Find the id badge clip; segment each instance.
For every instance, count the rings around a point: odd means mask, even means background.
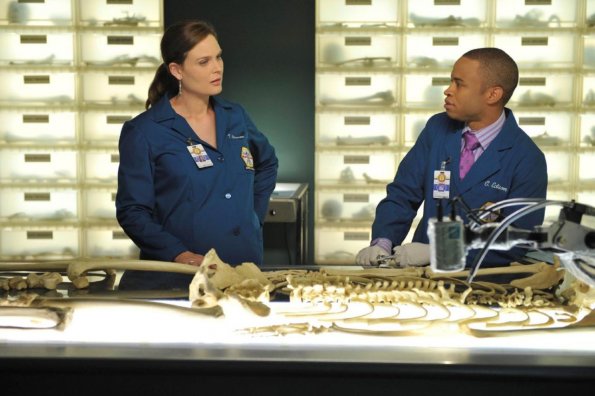
[[[450,161],[448,160],[441,162],[441,170],[434,170],[433,183],[433,199],[449,199],[450,193],[450,186],[451,172],[445,169],[447,163]]]
[[[202,144],[196,144],[194,145],[188,145],[187,148],[190,154],[198,167],[199,168],[204,168],[213,166],[213,162],[212,162]]]

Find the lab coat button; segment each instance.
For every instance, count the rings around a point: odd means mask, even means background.
[[[226,199],[230,199],[231,198],[231,194],[230,193],[226,193],[225,196]]]
[[[217,161],[224,162],[224,157],[223,156],[219,156],[217,159],[219,160]]]

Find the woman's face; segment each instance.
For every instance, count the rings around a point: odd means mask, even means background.
[[[219,94],[222,90],[223,66],[222,51],[215,36],[210,35],[195,45],[188,53],[185,60],[181,66],[174,63],[171,64],[170,69],[175,77],[182,80],[182,90],[183,94],[188,92],[200,96],[210,96]]]

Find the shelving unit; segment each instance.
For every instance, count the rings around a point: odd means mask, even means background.
[[[116,222],[114,201],[117,185],[118,139],[122,123],[144,110],[146,93],[160,59],[159,44],[163,29],[163,0],[0,0],[0,81],[4,93],[0,99],[0,260],[84,257],[138,257],[138,251]]]
[[[548,199],[575,199],[582,203],[595,204],[595,45],[595,0],[317,0],[316,106],[315,229],[315,261],[319,264],[351,264],[357,251],[369,243],[375,206],[385,195],[385,187],[393,178],[398,165],[431,115],[442,111],[443,92],[449,83],[452,65],[465,51],[478,47],[493,46],[505,49],[520,65],[520,83],[507,107],[512,108],[519,124],[541,147],[547,157],[549,178]],[[546,222],[557,218],[559,207],[546,210]]]

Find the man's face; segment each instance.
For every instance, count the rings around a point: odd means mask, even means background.
[[[451,83],[443,93],[446,95],[444,108],[450,118],[468,123],[471,128],[474,129],[473,124],[482,124],[482,120],[485,116],[485,112],[487,108],[487,102],[488,90],[484,90],[478,61],[462,57],[454,65],[451,74]]]

